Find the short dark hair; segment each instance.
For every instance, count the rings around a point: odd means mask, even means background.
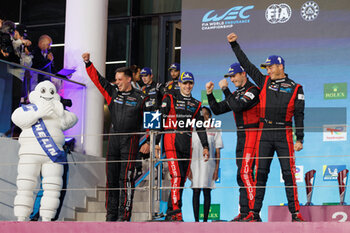
[[[128,68],[133,72],[131,73],[135,73],[134,74],[138,72],[138,70],[140,70],[142,69],[138,66],[134,64],[135,65],[132,65]]]
[[[124,73],[125,76],[133,78],[132,77],[132,72],[130,68],[126,67],[119,67],[121,68],[117,68],[115,72],[116,73]]]
[[[210,119],[212,117],[212,113],[210,109],[208,107],[204,106],[203,105],[202,109],[206,109],[208,111]]]
[[[5,21],[2,24],[1,32],[2,31],[4,33],[13,34],[15,29],[15,25],[14,22],[13,22],[9,20]]]

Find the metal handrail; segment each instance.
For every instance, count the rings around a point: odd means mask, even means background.
[[[156,190],[157,192],[157,200],[161,199],[162,171],[162,165],[163,161],[159,161],[154,164],[155,152],[155,136],[156,136],[158,132],[154,131],[149,131],[150,141],[150,152],[149,165],[149,169],[136,180],[135,184],[135,188],[148,176],[150,176],[149,183],[149,220],[153,220],[154,206],[154,168],[155,168],[160,165],[160,169],[158,169],[158,173],[157,186]],[[143,145],[148,137],[145,136],[140,139],[139,146]],[[164,158],[162,154],[160,160]]]
[[[140,176],[135,182],[135,187],[137,187],[150,173],[150,169],[148,169],[145,173]],[[161,164],[162,164],[162,161],[159,161],[152,167],[155,168]],[[163,159],[163,156],[162,157]]]
[[[83,86],[85,87],[86,85],[82,83],[72,80],[62,77],[58,76],[54,74],[43,71],[33,68],[25,66],[15,63],[7,61],[0,59],[0,62],[13,66],[24,69],[28,70],[41,74],[52,77],[58,79],[68,82],[74,83],[78,85]]]

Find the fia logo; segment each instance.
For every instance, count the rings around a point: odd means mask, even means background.
[[[161,114],[158,110],[155,112],[144,112],[144,118],[143,128],[146,129],[160,129],[161,127]]]
[[[317,3],[313,1],[309,1],[305,3],[304,3],[301,8],[301,15],[304,20],[308,21],[312,21],[316,19],[319,13],[319,7]]]
[[[284,3],[280,4],[273,4],[269,6],[266,10],[265,15],[266,20],[270,23],[272,24],[283,23],[287,22],[290,18],[292,14],[292,11],[289,5],[288,5]]]

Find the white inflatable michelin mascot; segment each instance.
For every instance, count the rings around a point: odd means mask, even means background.
[[[62,185],[63,165],[59,162],[66,162],[66,155],[63,150],[62,146],[64,145],[65,139],[64,135],[62,131],[73,127],[77,121],[76,114],[66,111],[60,101],[60,97],[57,93],[54,84],[49,81],[45,81],[38,84],[28,97],[31,104],[22,106],[16,109],[12,115],[12,121],[23,130],[18,139],[20,144],[17,183],[17,195],[14,201],[14,214],[20,222],[27,220],[32,211],[34,200],[33,192],[36,187],[38,178],[41,171],[42,178],[43,196],[41,201],[40,214],[42,221],[50,221],[55,216],[59,203],[59,198]]]

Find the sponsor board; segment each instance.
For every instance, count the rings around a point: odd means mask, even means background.
[[[210,207],[208,218],[210,220],[220,220],[220,204],[211,204]],[[199,211],[199,219],[202,220],[203,220],[204,216],[204,205],[202,204],[200,204]]]
[[[304,3],[301,8],[301,17],[306,21],[314,21],[317,17],[319,14],[319,7],[317,3],[313,1],[309,1],[305,3]]]
[[[338,173],[339,172],[345,169],[346,169],[346,165],[323,165],[323,181],[337,181]]]
[[[342,99],[346,99],[347,97],[347,83],[327,83],[329,84],[324,84],[324,98],[325,100]]]
[[[273,4],[268,7],[265,12],[265,17],[268,22],[272,24],[282,23],[286,23],[291,17],[292,13],[290,6],[284,3],[280,4]]]
[[[221,90],[219,89],[215,90],[213,90],[213,94],[217,102],[221,102],[223,98],[223,94]],[[202,105],[209,105],[208,101],[207,94],[206,90],[202,90],[201,93],[201,99]]]
[[[249,11],[253,9],[255,5],[250,5],[246,6],[235,6],[227,10],[223,13],[222,12],[218,13],[218,10],[211,10],[205,13],[202,19],[202,23],[201,28],[203,30],[208,30],[221,29],[232,28],[234,24],[250,23],[250,16]]]
[[[302,165],[298,165],[297,167],[296,165],[296,170],[295,175],[296,181],[297,183],[301,183],[304,182],[304,178],[303,180],[304,174],[304,166]],[[280,182],[283,183],[284,183],[283,175],[282,174],[282,170],[280,170]]]
[[[323,125],[323,141],[347,141],[347,132],[346,125]]]

